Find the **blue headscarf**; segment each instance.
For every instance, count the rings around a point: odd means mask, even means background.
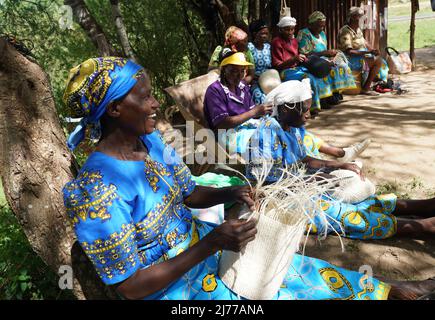
[[[100,128],[99,121],[106,111],[106,108],[111,102],[119,100],[126,96],[136,83],[138,78],[144,73],[144,68],[131,61],[124,58],[112,57],[90,58],[72,69],[71,69],[63,99],[69,110],[72,117],[82,117],[81,121],[70,135],[67,142],[68,146],[71,150],[75,149],[85,137],[86,127],[91,125],[98,130]]]

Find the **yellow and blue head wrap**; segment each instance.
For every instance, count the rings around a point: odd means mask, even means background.
[[[105,112],[108,105],[112,102],[122,99],[134,86],[137,82],[137,80],[144,72],[144,68],[131,61],[124,58],[114,57],[102,57],[98,58],[92,58],[85,61],[71,70],[69,75],[65,92],[63,98],[64,102],[69,110],[71,117],[82,117],[80,123],[70,135],[68,139],[68,147],[73,151],[84,138],[87,125],[92,125],[96,128],[99,128],[99,121]]]

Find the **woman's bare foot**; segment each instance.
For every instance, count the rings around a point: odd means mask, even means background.
[[[398,217],[397,220],[397,230],[396,235],[399,236],[413,237],[417,238],[421,236],[426,237],[428,236],[432,238],[435,234],[435,217],[423,219],[419,218],[420,219],[410,219]]]
[[[387,281],[392,287],[389,296],[389,300],[416,300],[431,293],[435,291],[435,278],[431,278],[426,280],[420,281]]]

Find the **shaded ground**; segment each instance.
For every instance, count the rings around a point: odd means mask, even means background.
[[[378,97],[346,96],[344,102],[333,109],[322,112],[320,116],[311,122],[308,129],[331,143],[340,146],[345,146],[368,137],[374,141],[361,157],[364,163],[366,176],[377,183],[379,191],[393,191],[402,196],[416,198],[435,197],[435,94],[433,89],[435,76],[435,48],[417,49],[418,70],[410,74],[401,76],[402,87],[410,91],[403,95],[384,94]],[[306,253],[310,256],[321,258],[340,266],[355,270],[364,264],[372,266],[375,275],[395,279],[422,279],[435,276],[435,239],[425,240],[416,240],[395,238],[381,241],[359,241],[345,240],[346,253],[341,253],[339,241],[335,236],[317,245],[314,238],[310,240]]]

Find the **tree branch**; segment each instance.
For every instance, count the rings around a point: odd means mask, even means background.
[[[117,0],[110,0],[112,10],[112,14],[115,24],[118,36],[120,40],[125,56],[134,61],[137,62],[137,60],[128,39],[126,28],[124,24],[121,11],[119,7],[119,1]]]
[[[100,25],[97,22],[88,9],[84,1],[82,0],[64,0],[64,4],[69,6],[72,8],[74,16],[79,24],[90,38],[92,42],[98,50],[99,54],[103,56],[117,55],[117,53],[109,41]]]

